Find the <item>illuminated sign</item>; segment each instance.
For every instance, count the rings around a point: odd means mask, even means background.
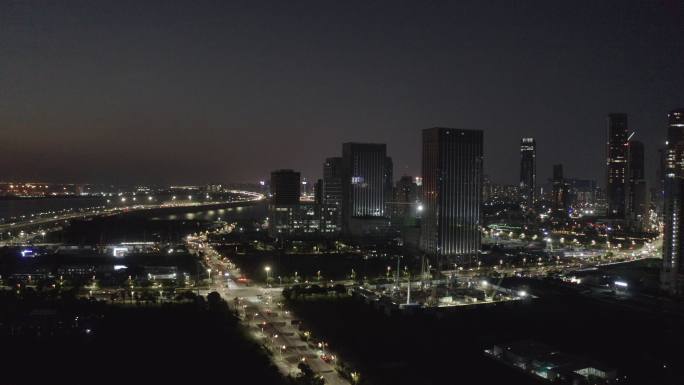
[[[20,251],[22,258],[31,258],[35,257],[35,254],[33,250],[29,249],[24,249]]]

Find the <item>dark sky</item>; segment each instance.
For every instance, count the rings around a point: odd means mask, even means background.
[[[311,178],[319,177],[324,157],[340,154],[343,141],[386,142],[395,165],[395,176],[420,173],[420,129],[437,125],[485,130],[485,170],[495,182],[514,183],[518,177],[518,138],[529,135],[537,137],[540,179],[548,178],[553,163],[565,163],[567,176],[603,179],[606,113],[628,112],[631,127],[646,144],[650,171],[655,169],[656,148],[664,139],[667,110],[684,106],[684,12],[680,1],[396,1],[155,1],[132,0],[36,1],[0,1],[0,180],[37,179],[46,181],[192,183],[259,180],[276,168],[294,168]]]

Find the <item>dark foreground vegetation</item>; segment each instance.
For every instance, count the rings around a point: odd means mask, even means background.
[[[326,338],[330,347],[360,372],[367,384],[393,384],[397,385],[462,383],[504,384],[537,384],[538,380],[502,365],[485,356],[482,350],[498,343],[532,340],[547,344],[569,354],[591,359],[617,369],[623,384],[682,384],[684,380],[681,370],[684,360],[679,352],[684,339],[682,315],[674,313],[646,311],[622,304],[620,300],[602,300],[588,297],[546,281],[518,280],[505,283],[518,287],[522,285],[541,298],[521,302],[482,307],[459,308],[452,311],[405,313],[393,312],[389,314],[372,303],[368,304],[361,299],[324,290],[299,290],[297,295],[289,295],[288,304],[304,323],[304,328]]]
[[[13,291],[5,291],[0,296],[0,350],[2,354],[2,384],[85,384],[196,383],[213,382],[243,384],[288,384],[271,363],[266,351],[247,337],[224,301],[215,293],[206,300],[199,298],[189,299],[185,303],[143,307],[133,306],[126,307],[110,305],[67,297],[53,298],[29,291],[18,294]]]

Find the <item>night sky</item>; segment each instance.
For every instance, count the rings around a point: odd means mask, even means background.
[[[667,110],[684,106],[684,7],[680,1],[386,1],[130,1],[0,1],[0,180],[136,183],[194,183],[260,180],[277,168],[295,168],[308,178],[319,178],[324,158],[340,154],[343,141],[385,142],[394,161],[396,176],[420,173],[420,130],[434,125],[485,130],[485,170],[495,182],[516,183],[519,171],[518,140],[526,135],[537,137],[539,180],[549,177],[552,163],[565,163],[567,177],[595,178],[603,184],[606,116],[610,112],[627,112],[637,139],[645,141],[650,175],[656,167],[656,149],[664,141]]]

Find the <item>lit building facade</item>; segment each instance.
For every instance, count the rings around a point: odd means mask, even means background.
[[[569,186],[570,203],[576,208],[585,208],[597,206],[599,195],[599,189],[596,181],[592,180],[573,178],[565,178],[565,183]]]
[[[518,204],[521,199],[521,189],[519,185],[498,184],[492,183],[485,177],[483,184],[483,201],[494,204]]]
[[[348,233],[353,233],[355,229],[359,228],[360,221],[371,220],[375,223],[379,220],[387,218],[385,203],[391,191],[392,182],[391,159],[386,156],[386,144],[356,143],[343,143],[342,170],[342,222],[343,230]]]
[[[661,283],[663,288],[671,293],[682,294],[684,290],[684,251],[681,246],[684,239],[684,228],[681,222],[684,216],[684,109],[671,111],[668,115],[668,119],[665,166],[663,221],[664,226],[663,243],[663,264],[661,272]]]
[[[422,175],[423,181],[422,190],[423,218],[421,222],[421,248],[426,252],[433,255],[452,257],[459,261],[469,262],[479,253],[481,242],[481,217],[483,166],[483,132],[479,130],[469,130],[437,127],[422,130],[423,147],[422,152]]]
[[[334,234],[339,233],[342,228],[342,212],[343,190],[342,183],[343,179],[342,170],[342,157],[332,157],[326,159],[323,168],[323,173],[321,197],[321,205],[322,223],[321,230],[323,233]]]
[[[270,208],[269,235],[278,238],[286,238],[310,236],[317,234],[321,231],[321,221],[317,211],[318,206],[313,202],[301,202],[296,205],[275,205]]]
[[[278,170],[271,173],[271,191],[272,195],[269,207],[269,234],[274,237],[282,239],[286,238],[306,236],[315,234],[319,232],[321,227],[321,220],[317,205],[313,202],[304,202],[300,200],[301,188],[300,173],[292,170]]]
[[[608,115],[607,140],[607,198],[608,208],[607,213],[610,218],[625,218],[627,170],[628,148],[628,122],[627,115],[623,113],[614,113]]]
[[[526,137],[528,138],[521,138],[520,149],[521,162],[520,165],[520,190],[521,198],[526,202],[528,206],[534,203],[535,199],[536,181],[536,143],[534,138]]]

